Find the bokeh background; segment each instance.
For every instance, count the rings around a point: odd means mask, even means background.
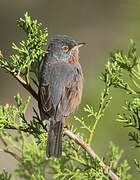
[[[99,102],[100,93],[103,89],[104,85],[99,79],[100,73],[104,70],[104,66],[107,60],[109,53],[110,52],[117,49],[121,49],[126,50],[129,44],[129,39],[131,38],[135,40],[137,44],[138,54],[140,50],[140,35],[139,31],[140,25],[140,1],[134,0],[119,0],[115,1],[111,0],[75,0],[69,0],[71,1],[61,0],[57,1],[51,0],[26,0],[22,1],[16,0],[8,1],[10,0],[0,0],[0,49],[5,57],[9,57],[13,52],[11,48],[12,41],[17,43],[24,38],[24,34],[16,27],[16,20],[24,15],[27,10],[33,19],[38,19],[38,21],[43,23],[43,25],[48,27],[49,34],[49,38],[57,34],[65,34],[69,35],[79,42],[85,42],[88,44],[85,48],[81,48],[80,54],[84,75],[84,90],[83,99],[78,111],[75,114],[82,117],[83,107],[87,104],[92,105],[96,109]],[[120,124],[115,121],[117,113],[121,111],[121,107],[125,100],[125,93],[117,90],[112,90],[113,101],[106,112],[104,118],[102,118],[97,127],[94,135],[93,144],[94,150],[100,157],[105,156],[110,141],[112,141],[124,151],[123,158],[128,160],[128,163],[132,166],[131,171],[134,180],[139,180],[139,175],[135,169],[133,159],[139,156],[139,150],[131,148],[132,144],[128,140],[128,129],[124,129]],[[29,95],[10,75],[1,70],[0,71],[0,104],[14,104],[13,96],[20,92],[24,100]],[[13,172],[17,162],[9,155],[0,152],[0,170],[5,168],[11,172]],[[29,120],[33,113],[32,106],[38,107],[37,106],[36,102],[32,99],[26,115]],[[71,121],[77,127],[81,125]]]

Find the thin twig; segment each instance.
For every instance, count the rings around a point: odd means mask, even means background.
[[[9,72],[10,72],[10,74],[24,87],[37,101],[38,99],[38,95],[37,94],[31,86],[31,85],[26,83],[25,80],[20,77],[22,76],[17,75],[17,73],[16,72],[12,72],[10,68],[5,66],[6,67],[2,67]]]
[[[90,136],[89,134],[88,145],[90,146],[93,139],[93,136],[96,128],[99,121],[102,116],[104,106],[106,99],[106,98],[108,95],[107,91],[109,90],[109,86],[106,86],[104,90],[104,93],[102,94],[101,95],[100,103],[97,113],[95,117],[95,122],[93,123],[93,127],[92,125]]]
[[[109,170],[109,169],[100,159],[90,146],[89,146],[81,139],[70,131],[71,130],[65,129],[64,133],[72,139],[78,144],[86,151],[88,152],[90,156],[94,159],[99,159],[100,162],[102,166],[105,173],[108,173],[109,177],[113,180],[119,180],[119,177],[111,170]]]
[[[20,157],[11,151],[8,147],[8,145],[4,138],[1,136],[0,137],[0,138],[6,149],[2,149],[4,153],[5,152],[11,154],[15,159],[21,163],[22,163],[22,161]]]
[[[14,153],[8,148],[9,149],[4,149],[3,152],[5,152],[13,156],[16,160],[22,164],[23,163],[21,158],[16,154]]]

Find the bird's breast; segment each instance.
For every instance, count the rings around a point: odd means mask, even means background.
[[[69,63],[72,64],[78,64],[79,62],[79,57],[78,53],[76,53],[72,55],[69,59]]]

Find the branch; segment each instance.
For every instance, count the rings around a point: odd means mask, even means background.
[[[71,130],[65,129],[64,131],[64,135],[65,134],[71,138],[72,139],[84,149],[93,159],[99,159],[99,160],[101,163],[103,169],[105,173],[108,173],[109,177],[113,180],[119,180],[119,178],[113,171],[108,169],[108,168],[100,159],[92,149],[91,147],[87,145],[84,141],[70,131]]]
[[[10,72],[11,75],[25,88],[38,102],[38,96],[34,89],[30,86],[32,85],[26,83],[24,79],[20,78],[22,77],[18,75],[17,74],[16,72],[12,72],[10,68],[5,66],[6,67],[2,67],[9,72]]]

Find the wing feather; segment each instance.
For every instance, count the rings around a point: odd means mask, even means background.
[[[46,115],[49,116],[56,115],[59,122],[59,118],[58,116],[66,116],[68,113],[68,111],[74,111],[69,109],[69,106],[74,105],[72,104],[76,103],[71,101],[76,97],[78,92],[76,88],[76,84],[81,81],[82,81],[82,75],[79,73],[82,71],[79,71],[80,68],[81,67],[73,64],[63,63],[54,63],[50,64],[45,64],[47,65],[43,67],[41,74],[41,79],[39,89],[39,106]]]

